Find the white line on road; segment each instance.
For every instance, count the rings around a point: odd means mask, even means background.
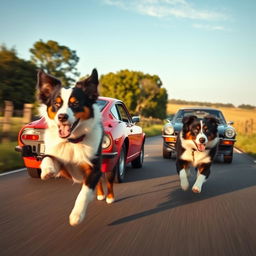
[[[27,170],[25,169],[27,168],[22,168],[20,169],[19,169],[7,172],[0,174],[0,177],[3,176],[16,173],[23,171]]]

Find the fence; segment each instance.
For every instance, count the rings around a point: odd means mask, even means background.
[[[256,134],[256,129],[255,120],[253,119],[247,119],[249,120],[241,121],[236,121],[234,124],[234,126],[237,132],[243,134],[249,135]]]
[[[17,134],[19,130],[23,125],[28,123],[31,122],[32,116],[32,112],[33,104],[24,104],[23,115],[22,117],[13,117],[14,111],[13,103],[10,101],[4,101],[5,104],[2,118],[0,118],[0,136],[1,142],[5,142],[17,137]]]

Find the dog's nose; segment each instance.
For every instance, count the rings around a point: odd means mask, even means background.
[[[64,114],[58,114],[58,119],[60,122],[64,122],[67,121],[69,116],[67,114],[63,113]]]
[[[206,139],[202,137],[199,139],[199,142],[203,144],[204,142],[205,144]]]

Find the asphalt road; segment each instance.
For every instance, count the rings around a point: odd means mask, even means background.
[[[180,189],[174,160],[163,160],[161,154],[161,146],[162,142],[160,137],[154,137],[147,140],[145,151],[146,156],[144,165],[142,169],[136,169],[128,168],[126,182],[115,186],[116,202],[111,205],[95,200],[89,206],[85,221],[78,227],[69,226],[68,217],[80,188],[79,185],[63,179],[45,181],[29,178],[26,172],[22,172],[0,177],[0,256],[11,255],[55,255],[62,256],[91,255],[95,256],[100,255],[153,255],[160,256],[164,255],[185,256],[199,255],[215,256],[256,255],[256,165],[247,155],[235,153],[233,164],[225,164],[220,161],[214,163],[211,176],[204,186],[201,194],[194,194],[191,190],[184,192]]]

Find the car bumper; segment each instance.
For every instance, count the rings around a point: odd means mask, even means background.
[[[236,141],[235,139],[228,139],[220,138],[218,148],[217,155],[230,155],[232,154],[234,145]],[[177,136],[173,135],[162,135],[163,141],[163,145],[167,151],[171,151],[169,152],[175,151],[175,147]]]
[[[15,147],[15,151],[20,152],[22,156],[24,161],[25,166],[28,168],[40,168],[40,165],[43,158],[43,154],[39,155],[35,153],[32,152],[31,146],[27,145],[23,146],[17,146]],[[118,154],[118,152],[102,152],[102,172],[107,172],[112,171],[114,167],[117,160]]]

